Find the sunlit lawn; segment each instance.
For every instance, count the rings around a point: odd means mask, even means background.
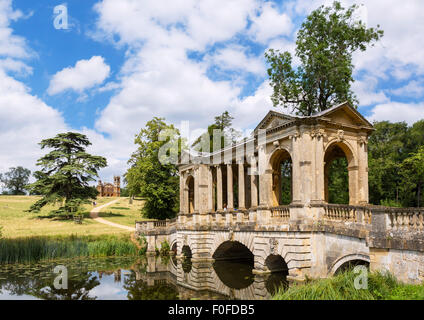
[[[99,216],[109,221],[120,224],[128,226],[135,226],[135,221],[139,221],[144,220],[141,214],[141,210],[144,204],[144,201],[140,199],[135,199],[131,205],[129,202],[129,198],[122,198],[118,202],[114,204],[103,209]]]
[[[128,231],[99,223],[88,218],[84,219],[82,224],[77,224],[71,220],[62,220],[52,219],[48,217],[51,210],[55,208],[54,206],[47,206],[39,213],[34,213],[24,212],[39,198],[36,196],[0,196],[0,224],[3,228],[2,232],[4,237],[13,238],[31,236],[45,236],[68,235],[76,235],[80,236],[93,235],[116,234],[123,234],[128,233]],[[96,201],[98,206],[113,200],[117,198],[100,198]],[[87,213],[92,209],[94,205],[86,205]]]

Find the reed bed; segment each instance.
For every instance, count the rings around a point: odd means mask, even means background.
[[[85,257],[131,256],[138,255],[138,250],[135,245],[131,242],[129,237],[117,237],[113,236],[93,237],[81,237],[72,236],[68,237],[51,238],[49,237],[33,237],[10,239],[0,239],[0,264],[17,263],[24,263],[35,262],[43,260],[54,260],[60,258]]]

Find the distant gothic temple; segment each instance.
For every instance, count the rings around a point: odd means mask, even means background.
[[[110,183],[102,183],[102,181],[99,181],[97,187],[97,191],[99,192],[99,196],[102,197],[120,197],[120,177],[115,175],[114,180],[114,184]]]

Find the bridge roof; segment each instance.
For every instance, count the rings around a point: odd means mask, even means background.
[[[314,119],[317,120],[319,119],[332,121],[335,122],[339,122],[341,118],[345,118],[344,124],[348,124],[347,122],[358,127],[371,130],[373,129],[373,125],[356,110],[356,108],[352,107],[349,102],[344,102],[339,104],[320,112],[314,114],[310,116],[291,115],[271,110],[263,119],[257,126],[254,130],[255,132],[260,129],[265,129],[269,128],[269,124],[277,119],[282,123],[287,123],[291,121],[295,122],[300,122]]]

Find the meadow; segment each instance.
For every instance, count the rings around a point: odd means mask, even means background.
[[[39,198],[36,196],[0,196],[0,227],[2,227],[2,233],[4,238],[10,238],[35,237],[46,236],[50,237],[57,236],[92,236],[129,234],[129,231],[124,230],[99,223],[88,218],[93,205],[84,205],[86,210],[85,215],[86,217],[80,225],[71,220],[65,220],[58,218],[52,218],[49,213],[52,209],[60,207],[59,205],[55,206],[50,205],[45,207],[38,213],[24,212]],[[97,201],[97,207],[118,198],[100,198]],[[119,217],[123,220],[126,219]]]
[[[120,200],[112,205],[105,208],[99,213],[99,217],[112,222],[132,227],[135,226],[135,222],[138,221],[144,220],[141,214],[141,210],[144,204],[144,200],[140,199],[134,199],[132,205],[129,198],[121,198]]]

